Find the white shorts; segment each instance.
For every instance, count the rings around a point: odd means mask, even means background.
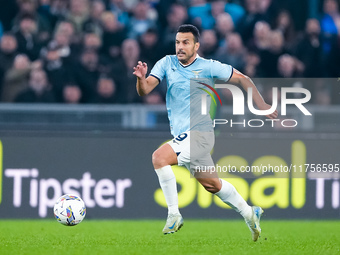
[[[195,171],[199,168],[204,167],[202,168],[215,167],[210,153],[213,148],[215,140],[214,132],[187,131],[181,134],[175,138],[169,141],[168,143],[172,148],[177,155],[178,165],[184,166],[194,175]]]

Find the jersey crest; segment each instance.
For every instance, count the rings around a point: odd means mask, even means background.
[[[190,71],[193,72],[195,76],[195,78],[199,78],[199,74],[204,70],[200,69],[202,70],[194,70]]]

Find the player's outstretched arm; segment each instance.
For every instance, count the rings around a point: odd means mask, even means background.
[[[132,73],[137,77],[137,81],[136,86],[137,92],[140,96],[144,96],[148,94],[159,84],[159,80],[156,78],[152,76],[150,76],[147,78],[145,77],[147,72],[147,64],[144,62],[138,61],[138,62],[137,66],[133,68],[134,72]]]
[[[243,74],[234,68],[233,70],[233,74],[229,81],[230,83],[241,86],[243,87],[245,91],[248,91],[248,88],[252,88],[253,94],[253,100],[257,106],[260,110],[267,110],[271,108],[271,106],[266,103],[253,82],[249,77]],[[266,115],[268,118],[273,119],[277,118],[278,114],[277,110],[275,110],[272,114]]]

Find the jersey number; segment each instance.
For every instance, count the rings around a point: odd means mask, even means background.
[[[183,133],[179,135],[175,138],[175,140],[179,141],[183,141],[186,137],[187,139],[188,134],[187,136],[187,133]]]

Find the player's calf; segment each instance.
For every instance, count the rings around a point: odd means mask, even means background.
[[[222,186],[219,178],[202,178],[196,177],[196,178],[201,185],[209,192],[213,194],[218,193],[216,192],[220,191]]]

